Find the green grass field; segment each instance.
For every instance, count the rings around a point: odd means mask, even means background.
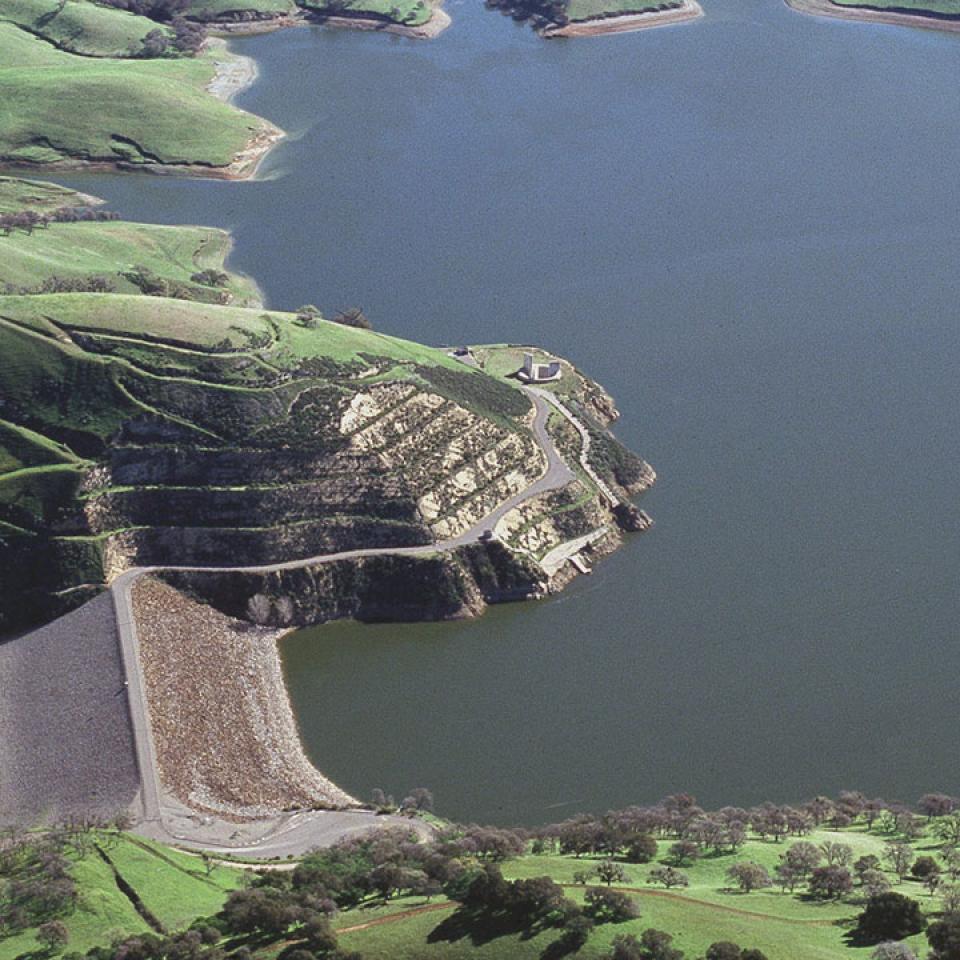
[[[292,0],[192,0],[189,6],[189,16],[205,19],[228,18],[239,11],[255,11],[260,14],[265,14],[279,16],[286,15],[296,12],[297,4]]]
[[[188,286],[196,298],[214,301],[224,290],[236,304],[258,304],[259,294],[251,280],[232,274],[222,289],[191,282],[192,275],[204,269],[222,270],[224,260],[230,249],[230,235],[214,228],[157,226],[112,221],[103,222],[52,223],[29,234],[17,230],[8,236],[0,236],[0,290],[4,284],[35,288],[51,277],[79,278],[94,275],[109,277],[117,292],[134,294],[140,291],[127,275],[136,267],[146,267],[159,278]],[[0,201],[4,194],[0,183]]]
[[[97,59],[66,53],[9,22],[0,22],[0,161],[19,161],[41,165],[63,160],[122,161],[136,165],[167,164],[199,164],[214,167],[227,166],[263,126],[262,121],[214,98],[205,90],[215,71],[213,59],[205,54],[195,59],[131,60]]]
[[[146,18],[125,11],[99,6],[87,0],[72,0],[62,5],[56,0],[4,0],[0,10],[0,22],[9,22],[63,50],[91,57],[125,57],[140,48],[142,40],[151,30],[158,29],[171,36],[171,31]]]

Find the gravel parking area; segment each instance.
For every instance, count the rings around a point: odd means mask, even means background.
[[[132,805],[138,795],[139,779],[128,711],[125,682],[117,636],[112,597],[105,593],[77,610],[37,630],[0,644],[0,823],[54,821],[71,814],[111,815]]]

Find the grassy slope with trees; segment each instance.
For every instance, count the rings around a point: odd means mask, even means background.
[[[654,13],[680,8],[683,0],[487,0],[489,6],[499,9],[520,21],[526,21],[538,29],[602,20],[615,17]]]
[[[839,960],[850,958],[955,960],[960,954],[960,814],[956,800],[937,793],[921,799],[921,813],[849,792],[834,801],[819,798],[796,808],[769,804],[705,813],[686,795],[597,817],[583,816],[532,831],[441,825],[438,839],[426,845],[394,830],[305,856],[295,870],[254,875],[106,829],[74,825],[45,836],[9,835],[0,847],[0,960],[90,952],[90,960],[255,960],[365,957],[371,960],[545,960],[567,956],[629,960]]]
[[[58,0],[5,0],[0,12],[0,22],[10,23],[64,51],[91,57],[127,57],[141,48],[146,35],[159,27],[153,22],[145,17],[80,0],[60,4]],[[172,38],[172,31],[167,27],[161,27],[161,33]]]

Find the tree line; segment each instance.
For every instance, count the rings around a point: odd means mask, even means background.
[[[119,214],[90,206],[66,206],[50,211],[25,210],[11,213],[0,213],[0,230],[6,237],[18,229],[30,235],[37,228],[46,228],[50,223],[65,222],[114,221],[119,219]]]

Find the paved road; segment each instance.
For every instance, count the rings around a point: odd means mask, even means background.
[[[270,565],[225,567],[179,565],[175,566],[132,568],[116,579],[111,586],[127,683],[129,706],[141,782],[142,820],[139,831],[156,839],[198,847],[230,850],[236,853],[266,858],[301,854],[312,847],[328,845],[343,837],[380,824],[395,822],[409,827],[413,821],[400,818],[384,818],[365,811],[317,811],[285,816],[246,827],[209,817],[202,825],[164,798],[161,790],[139,653],[139,643],[130,590],[139,577],[154,572],[223,572],[266,573],[303,568],[343,560],[379,555],[422,555],[451,550],[478,541],[512,509],[539,495],[563,487],[577,477],[560,456],[546,429],[551,406],[543,391],[527,389],[536,411],[531,430],[548,463],[543,476],[504,502],[459,536],[427,545],[349,550]]]
[[[618,505],[619,500],[602,478],[598,474],[589,462],[589,453],[592,441],[588,430],[554,394],[540,388],[531,387],[527,390],[533,397],[535,401],[546,401],[555,407],[558,411],[577,431],[581,438],[581,448],[579,456],[579,462],[584,470],[598,488],[610,507],[614,508]]]

